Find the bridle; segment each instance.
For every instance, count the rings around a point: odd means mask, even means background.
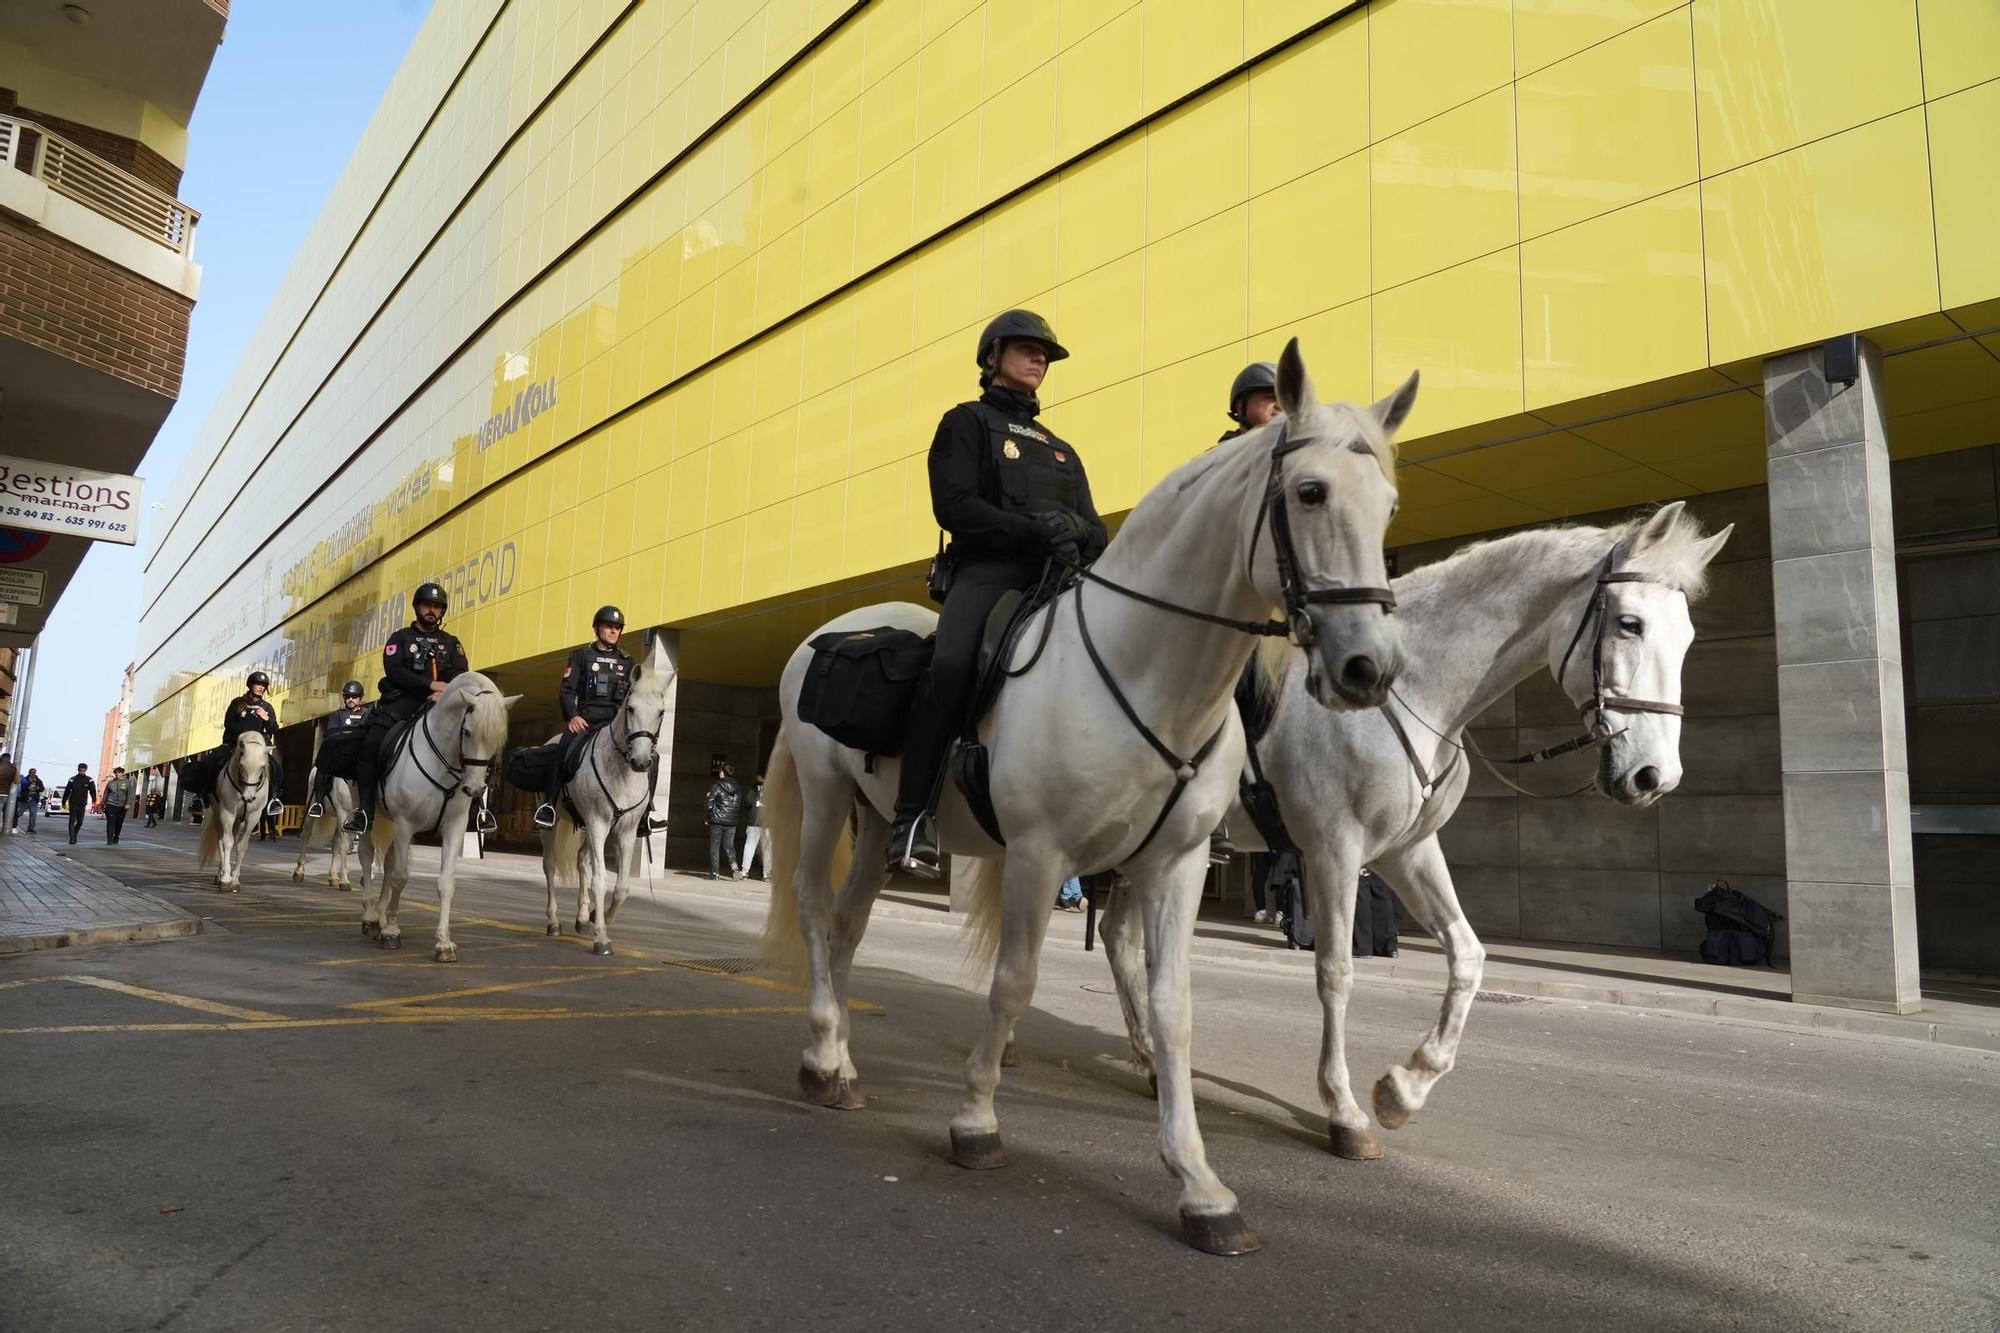
[[[243,800],[251,789],[237,773],[237,765],[241,749],[233,749],[223,768],[219,780],[227,780],[236,793],[239,803],[238,823],[242,822],[249,805]],[[270,750],[274,748],[266,741],[265,747],[268,765]],[[268,789],[269,785],[268,768],[262,784]]]
[[[608,730],[615,745],[624,755],[627,766],[635,773],[642,773],[646,770],[633,764],[630,757],[629,746],[633,740],[641,738],[649,739],[658,746],[658,731],[634,730],[627,719],[636,689],[635,681]],[[611,792],[598,764],[598,746],[593,742],[588,749],[591,773],[612,811],[610,823],[615,826],[628,814],[646,804],[650,793],[628,806],[621,807]],[[624,739],[620,742],[615,729],[624,731]]]
[[[1397,603],[1393,591],[1386,587],[1347,587],[1308,588],[1301,572],[1283,489],[1282,463],[1286,455],[1315,442],[1316,436],[1291,436],[1289,418],[1282,418],[1278,438],[1272,449],[1265,497],[1246,555],[1246,579],[1250,577],[1257,547],[1268,517],[1286,624],[1276,629],[1262,629],[1261,633],[1287,633],[1300,648],[1310,648],[1318,636],[1307,611],[1315,604],[1377,604],[1386,616],[1393,614]]]

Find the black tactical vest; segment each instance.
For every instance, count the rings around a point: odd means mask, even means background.
[[[608,721],[624,701],[630,689],[631,659],[622,652],[588,649],[577,664],[580,677],[577,686],[577,705],[579,714],[594,723]]]
[[[326,726],[328,738],[333,739],[349,735],[358,737],[367,724],[369,709],[365,706],[361,708],[350,710],[344,707],[329,715]]]
[[[1007,512],[1034,513],[1058,509],[1080,513],[1080,465],[1072,448],[1037,422],[1020,422],[987,402],[967,403],[985,425],[994,472],[999,481],[999,494],[988,498]]]

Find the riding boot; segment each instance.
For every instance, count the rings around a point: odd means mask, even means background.
[[[267,790],[271,793],[264,810],[264,815],[275,819],[283,814],[284,804],[280,793],[282,789],[282,767],[274,750],[270,759]]]
[[[326,814],[326,802],[329,798],[332,780],[332,774],[323,767],[316,771],[314,786],[306,813],[307,819],[320,819]]]
[[[359,769],[359,775],[356,780],[357,790],[357,805],[343,825],[344,831],[351,833],[365,833],[368,829],[376,801],[376,782],[373,767],[364,760]]]

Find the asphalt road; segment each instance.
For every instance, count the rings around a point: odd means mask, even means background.
[[[1478,1003],[1458,1068],[1377,1163],[1343,1162],[1324,1152],[1312,1073],[1319,1023],[1304,975],[1247,963],[1196,965],[1198,1092],[1211,1157],[1268,1247],[1231,1261],[1191,1252],[1176,1239],[1173,1184],[1158,1164],[1154,1106],[1130,1068],[1101,956],[1083,954],[1071,920],[1059,921],[998,1104],[1012,1165],[970,1174],[948,1160],[945,1126],[983,1009],[947,921],[877,916],[856,975],[855,1053],[871,1106],[848,1114],[803,1105],[793,1085],[805,1028],[795,995],[728,971],[752,949],[763,895],[669,879],[627,903],[610,960],[542,934],[541,890],[514,864],[476,866],[461,883],[460,964],[430,963],[429,880],[420,873],[405,907],[406,948],[389,954],[360,937],[358,898],[290,877],[259,848],[240,896],[200,890],[186,831],[128,829],[125,846],[78,848],[91,865],[216,919],[203,938],[69,950],[0,962],[0,1329],[1120,1328],[1992,1329],[2000,1319],[2000,1056],[1540,999]],[[1363,983],[1353,1009],[1354,1077],[1364,1087],[1421,1035],[1436,997],[1396,983]]]

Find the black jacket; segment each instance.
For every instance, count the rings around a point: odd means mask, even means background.
[[[986,422],[971,404],[960,404],[947,411],[940,421],[929,452],[928,463],[934,515],[940,527],[951,535],[954,561],[980,560],[1039,561],[1047,552],[1031,515],[1004,507],[1000,470]],[[1035,421],[1040,408],[1034,396],[996,387],[984,391],[979,402],[1000,411],[1009,420],[1034,429],[1057,443],[1064,466],[1073,466],[1078,513],[1093,530],[1080,551],[1085,564],[1094,560],[1108,544],[1108,534],[1095,509],[1080,455]]]
[[[606,648],[594,641],[573,651],[565,668],[559,691],[559,700],[564,721],[581,716],[589,723],[598,724],[611,720],[629,692],[632,681],[633,659],[619,648]]]
[[[323,721],[323,745],[333,746],[359,743],[368,723],[371,707],[365,704],[362,708],[351,710],[343,707],[328,715]]]
[[[245,731],[258,731],[275,745],[279,729],[278,710],[268,697],[261,700],[255,699],[246,692],[229,705],[225,713],[222,735],[222,744],[225,748],[232,747],[240,734]]]
[[[413,623],[398,630],[390,636],[383,650],[384,675],[379,685],[379,693],[384,697],[427,699],[432,681],[449,682],[470,669],[462,646],[456,637],[442,629],[426,632]]]
[[[705,796],[705,818],[713,825],[734,825],[739,822],[742,808],[742,798],[740,790],[732,780],[722,779],[712,783]]]
[[[86,774],[80,773],[70,777],[63,790],[65,807],[70,811],[85,810],[96,797],[97,789],[93,779]]]

